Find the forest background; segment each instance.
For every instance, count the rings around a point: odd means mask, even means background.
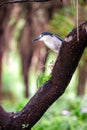
[[[64,38],[65,38],[70,31],[76,26],[76,6],[75,1],[64,0],[64,1],[60,3],[56,0],[56,2],[52,1],[43,3],[36,3],[14,4],[5,6],[0,8],[0,65],[0,101],[6,110],[11,111],[18,111],[23,108],[23,107],[27,102],[29,97],[33,96],[38,89],[45,81],[49,79],[51,71],[50,65],[53,64],[56,59],[56,55],[45,47],[43,43],[32,43],[32,39],[37,36],[42,32],[47,31],[57,34]],[[52,105],[48,110],[42,119],[35,125],[33,129],[40,130],[61,130],[59,129],[68,130],[87,130],[87,102],[86,104],[87,98],[86,94],[87,92],[86,84],[87,82],[87,51],[86,49],[81,59],[76,71],[73,76],[73,77],[68,87],[63,95],[59,100],[59,101]],[[87,20],[87,1],[85,0],[84,1],[80,0],[79,5],[79,24],[86,20]]]

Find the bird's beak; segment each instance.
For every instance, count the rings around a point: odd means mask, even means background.
[[[42,38],[40,36],[35,38],[34,37],[33,42],[38,41],[40,40],[38,39]]]

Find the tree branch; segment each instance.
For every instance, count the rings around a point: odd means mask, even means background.
[[[1,0],[0,3],[0,7],[5,5],[8,4],[20,3],[31,2],[44,2],[53,1],[51,0]]]
[[[42,116],[45,112],[51,105],[55,101],[63,94],[72,77],[75,70],[81,57],[83,52],[87,45],[87,21],[80,25],[78,29],[79,31],[79,42],[77,39],[77,29],[75,29],[68,35],[63,43],[63,44],[58,57],[52,72],[52,78],[45,83],[30,100],[27,104],[20,112],[16,113],[6,113],[1,107],[0,112],[0,125],[3,130],[22,130],[22,125],[24,124],[28,126],[23,130],[30,130],[28,129],[34,126],[35,124]],[[4,118],[2,117],[4,114]],[[3,115],[2,113],[3,111]]]

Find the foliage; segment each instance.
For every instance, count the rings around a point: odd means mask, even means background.
[[[53,17],[53,18],[50,23],[51,23],[51,30],[54,34],[56,31],[56,35],[57,34],[63,37],[63,38],[72,30],[74,26],[74,22],[75,10],[73,7],[69,6],[66,8],[67,7],[58,10],[58,14],[57,12]]]
[[[53,52],[50,51],[48,54],[47,60],[45,64],[45,71],[40,73],[37,79],[37,86],[40,87],[41,86],[52,77],[51,73],[56,60],[57,55]]]
[[[34,126],[32,130],[86,130],[87,128],[87,106],[85,105],[87,98],[86,96],[83,100],[82,102],[81,98],[73,99],[75,100],[69,100],[71,99],[64,100],[64,96],[62,99],[59,100],[62,100],[63,104],[66,104],[67,104],[66,108],[65,106],[66,105],[62,106],[62,110],[60,109],[61,105],[61,101],[59,102],[57,102],[50,108],[49,109],[44,116],[43,119],[42,119]]]
[[[50,79],[52,75],[50,73],[48,76],[43,73],[38,77],[38,81],[36,82],[38,82],[38,86],[42,86],[46,81]]]

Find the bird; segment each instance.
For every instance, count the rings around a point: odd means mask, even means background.
[[[62,42],[64,41],[63,38],[62,39],[59,35],[50,33],[51,32],[42,32],[39,36],[33,39],[33,42],[38,41],[43,41],[44,44],[50,49],[54,52],[58,54],[59,54],[61,46],[62,46]]]

